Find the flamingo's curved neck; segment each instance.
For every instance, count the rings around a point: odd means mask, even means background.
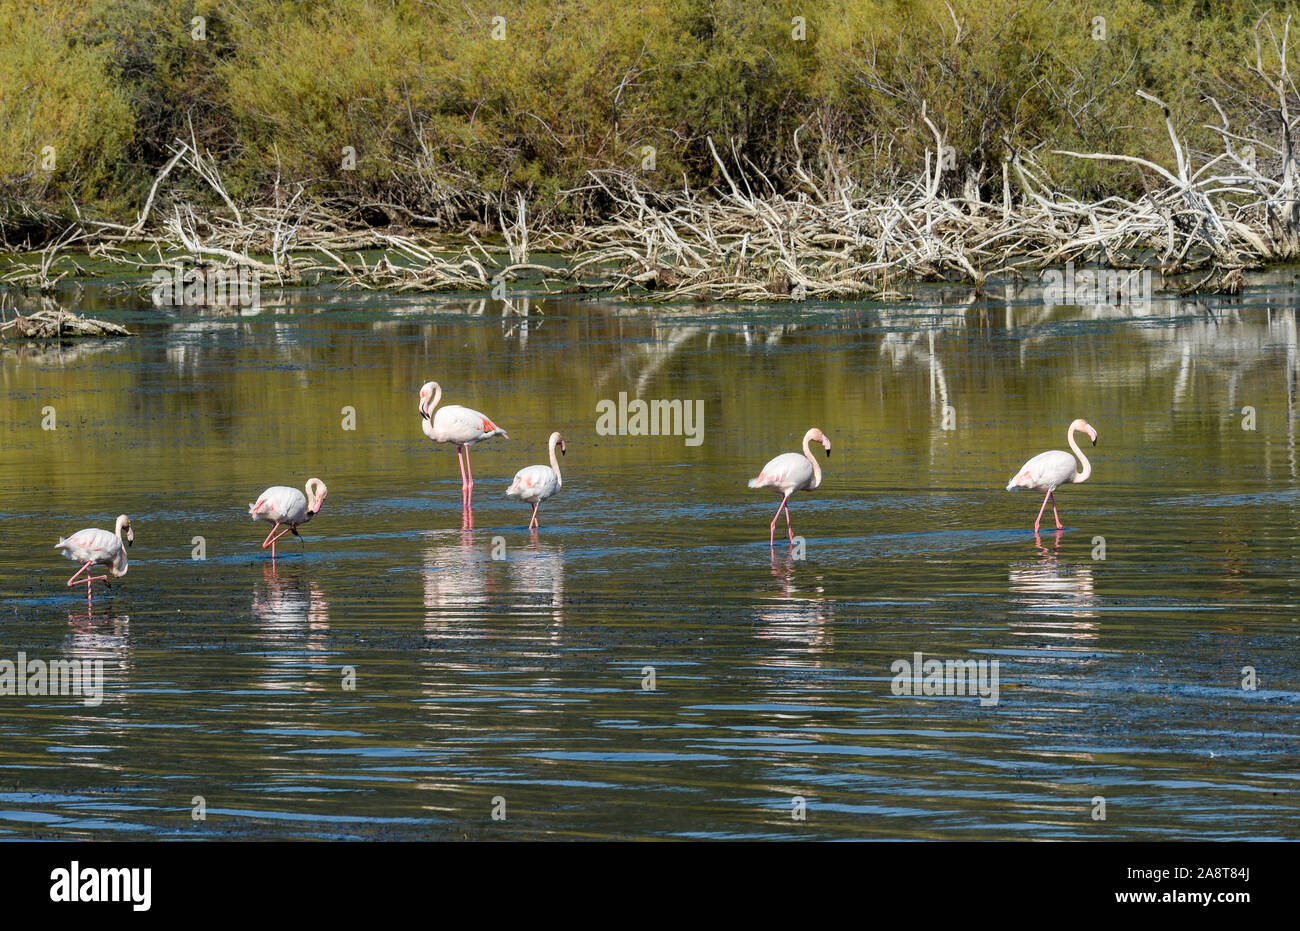
[[[119,518],[115,526],[115,534],[120,542],[125,543],[125,539],[123,535],[123,528],[124,522]]]
[[[810,486],[810,490],[818,488],[822,479],[822,473],[817,461],[811,452],[809,444],[810,440],[809,435],[805,435],[803,443],[803,454],[811,464],[814,472],[814,477]]]
[[[549,444],[550,465],[556,476],[557,482],[557,488],[562,487],[562,480],[561,473],[556,454],[556,448],[557,442],[553,437]]]
[[[421,428],[425,435],[436,442],[443,442],[444,438],[434,429],[434,411],[441,398],[441,385],[435,385],[435,390],[427,411],[421,408],[423,414]]]
[[[1072,425],[1067,435],[1069,445],[1075,455],[1082,464],[1082,469],[1074,475],[1071,481],[1074,483],[1081,483],[1086,481],[1090,477],[1092,469],[1091,464],[1081,449],[1075,442],[1074,435],[1076,428]]]

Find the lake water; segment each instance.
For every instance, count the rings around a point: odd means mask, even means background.
[[[1300,838],[1300,652],[1297,648],[1297,310],[1300,294],[1282,274],[1237,298],[1049,308],[1035,295],[925,288],[900,304],[644,307],[590,300],[495,300],[265,289],[259,310],[159,310],[96,282],[70,305],[132,326],[133,340],[0,349],[0,659],[103,659],[104,696],[96,707],[75,696],[0,695],[0,838],[816,838],[839,839]],[[1057,494],[1065,532],[1031,532],[1041,495],[1003,489],[1031,454],[1065,447],[1065,426],[1079,416],[1099,430],[1091,480]],[[511,434],[475,448],[473,516],[464,514],[455,452],[422,436],[416,394],[427,379],[441,382],[445,402],[480,409]],[[811,425],[833,440],[820,489],[791,499],[799,550],[767,538],[779,495],[745,486],[771,456],[795,449]],[[88,604],[55,540],[127,512],[134,522],[130,573]],[[270,560],[246,508],[270,484],[301,485],[315,475],[330,488],[324,509]],[[597,405],[619,397],[703,402],[702,437],[600,435]],[[896,696],[893,668],[915,656],[999,664],[997,704],[968,695]],[[541,509],[541,532],[527,532],[528,508],[503,495],[516,469],[544,461],[551,430],[565,434],[564,489]]]

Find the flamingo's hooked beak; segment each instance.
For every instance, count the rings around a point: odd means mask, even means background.
[[[1085,429],[1091,440],[1092,445],[1095,447],[1098,436],[1097,431],[1089,425],[1085,425]]]
[[[129,548],[133,543],[134,537],[132,528],[128,525],[126,529],[126,543]]]
[[[422,418],[422,419],[429,420],[429,415],[425,408],[426,401],[422,398],[419,405],[419,412]]]
[[[566,444],[563,440],[560,445],[560,450],[562,455],[566,455]]]

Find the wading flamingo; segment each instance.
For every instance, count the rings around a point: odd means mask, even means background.
[[[807,431],[803,439],[803,454],[787,453],[777,456],[765,465],[759,475],[748,483],[750,488],[772,487],[783,493],[783,499],[770,526],[770,545],[774,548],[774,530],[783,510],[786,514],[788,534],[792,545],[794,541],[788,510],[788,500],[794,492],[802,490],[813,490],[819,487],[822,479],[821,469],[810,451],[809,444],[814,441],[821,443],[828,457],[831,451],[831,441],[816,427]]]
[[[566,445],[559,431],[552,433],[548,440],[550,465],[534,465],[518,470],[506,494],[511,497],[533,505],[533,512],[528,526],[530,530],[540,526],[538,519],[538,509],[541,503],[556,494],[562,486],[562,480],[555,452],[558,443],[562,456],[566,451]]]
[[[262,493],[255,504],[248,505],[251,519],[272,522],[273,526],[263,543],[262,548],[271,547],[273,561],[275,557],[275,542],[288,532],[300,537],[296,527],[311,520],[319,511],[327,495],[326,485],[319,478],[309,478],[305,484],[306,494],[290,486],[272,486]],[[276,533],[281,524],[288,526]]]
[[[84,529],[65,539],[61,537],[56,546],[70,559],[85,564],[66,583],[70,587],[82,581],[86,582],[88,603],[92,600],[91,588],[93,581],[104,581],[107,586],[111,587],[108,575],[78,579],[94,565],[107,566],[114,577],[126,576],[128,569],[127,549],[133,542],[133,533],[129,517],[123,513],[117,518],[114,532],[93,528]]]
[[[1092,469],[1091,464],[1075,442],[1074,433],[1079,430],[1089,436],[1095,447],[1097,440],[1097,432],[1085,419],[1076,419],[1069,426],[1067,433],[1068,444],[1075,455],[1059,450],[1053,450],[1041,453],[1027,461],[1005,487],[1007,491],[1022,487],[1046,492],[1034,525],[1034,533],[1038,534],[1042,516],[1049,500],[1051,501],[1057,530],[1063,529],[1055,503],[1054,492],[1060,485],[1067,483],[1082,483],[1090,477]],[[1083,468],[1076,473],[1076,455]]]
[[[469,446],[499,435],[509,440],[505,430],[498,427],[482,413],[457,405],[449,405],[435,411],[441,398],[440,384],[431,381],[422,386],[419,395],[419,410],[423,420],[422,429],[425,435],[436,442],[455,444],[462,476],[462,489],[466,498],[472,497],[473,479],[469,456]]]

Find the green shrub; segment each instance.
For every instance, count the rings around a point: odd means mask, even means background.
[[[1139,193],[1147,182],[1139,168],[1052,155],[1052,149],[1117,152],[1173,163],[1161,112],[1134,92],[1143,89],[1168,101],[1183,139],[1196,151],[1219,151],[1211,93],[1229,108],[1234,129],[1275,130],[1267,86],[1250,74],[1260,3],[1199,0],[1112,0],[1092,7],[1058,0],[479,0],[128,0],[50,1],[37,6],[8,3],[0,13],[0,185],[8,196],[66,205],[69,200],[129,220],[179,134],[217,155],[233,195],[255,203],[302,182],[313,196],[351,207],[380,203],[450,220],[495,218],[496,205],[520,192],[553,217],[605,207],[593,192],[566,196],[595,170],[628,171],[663,189],[718,181],[707,139],[788,185],[797,130],[802,154],[815,170],[829,160],[867,185],[919,177],[936,141],[920,118],[922,104],[954,153],[948,189],[975,182],[986,196],[1000,196],[1002,162],[1011,150],[1033,152],[1055,184],[1081,197]],[[58,170],[41,173],[36,158],[46,144],[57,152]],[[1280,31],[1289,7],[1278,8],[1267,21]],[[504,39],[493,39],[495,17],[504,17]],[[193,18],[204,17],[205,37],[193,36]],[[354,170],[344,164],[347,146],[356,152]]]
[[[82,201],[112,196],[113,182],[119,178],[121,159],[134,131],[131,113],[119,88],[108,77],[106,50],[90,40],[89,17],[77,2],[44,2],[40,6],[10,3],[0,6],[0,195],[6,204],[0,222],[10,219],[19,204],[44,200],[66,210],[68,197]]]

